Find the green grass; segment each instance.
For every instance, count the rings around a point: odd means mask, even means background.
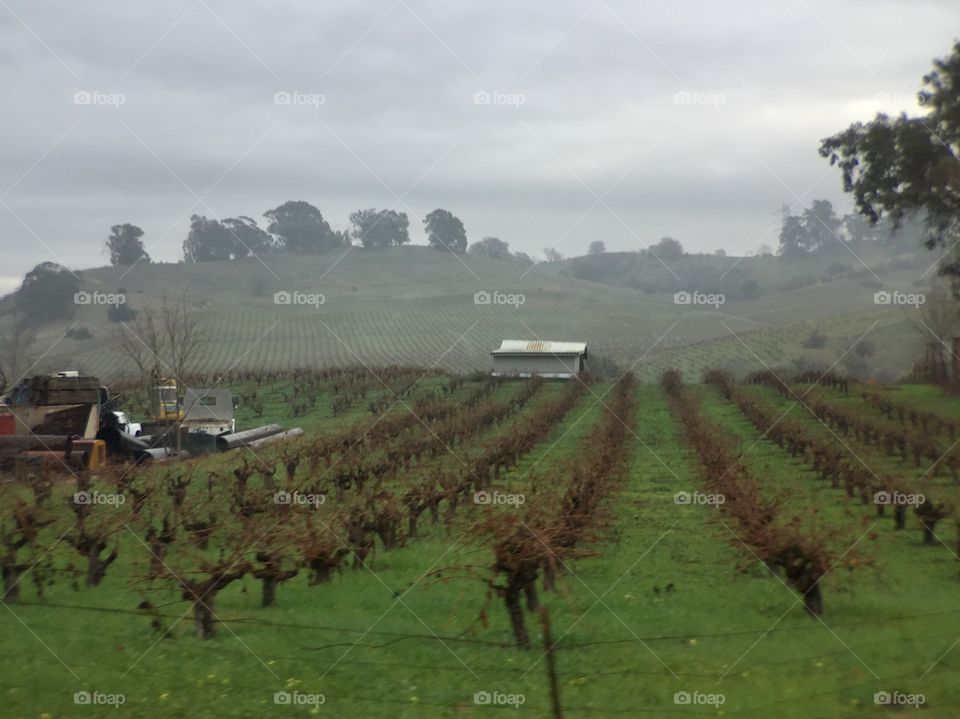
[[[933,462],[927,458],[921,458],[920,465],[916,464],[910,455],[905,461],[899,453],[891,457],[879,446],[858,441],[852,432],[844,436],[840,430],[822,423],[804,406],[783,397],[773,390],[765,387],[749,387],[746,391],[777,407],[788,418],[798,421],[814,434],[843,448],[850,462],[867,470],[878,477],[888,476],[906,480],[915,492],[929,496],[932,501],[944,501],[954,505],[957,495],[956,485],[951,480],[949,471],[945,467],[936,475],[931,471]],[[802,385],[797,385],[797,392],[810,402],[816,394],[840,407],[852,408],[863,417],[879,422],[881,426],[901,427],[896,420],[889,420],[878,410],[864,401],[857,391],[851,391],[847,396],[818,387],[811,390],[809,395],[804,395]],[[934,444],[940,453],[944,452],[954,443],[943,437],[933,437]],[[938,524],[938,533],[947,541],[949,521]]]
[[[872,703],[875,690],[922,692],[926,697],[925,717],[954,717],[960,712],[959,653],[946,653],[960,635],[957,613],[957,560],[942,547],[922,548],[918,531],[895,532],[888,518],[861,542],[874,567],[832,572],[826,579],[824,625],[806,616],[793,594],[755,562],[751,563],[715,509],[674,504],[676,492],[703,489],[695,456],[686,448],[660,389],[642,384],[637,390],[635,433],[624,478],[606,502],[604,538],[591,547],[598,555],[574,562],[553,593],[540,593],[551,613],[562,704],[569,717],[653,716],[858,717],[898,715]],[[498,710],[473,704],[474,692],[486,690],[526,696],[517,716],[550,716],[543,651],[514,649],[503,604],[460,570],[447,582],[426,575],[437,567],[488,567],[490,551],[463,540],[463,533],[487,508],[463,504],[451,529],[420,519],[420,537],[391,552],[377,550],[367,570],[344,570],[329,583],[311,587],[301,576],[281,586],[278,607],[259,608],[259,584],[248,578],[220,593],[216,611],[224,623],[213,640],[196,640],[188,613],[164,640],[135,608],[143,596],[159,607],[168,626],[189,609],[174,591],[144,586],[136,539],[125,537],[120,557],[101,587],[75,590],[61,577],[39,599],[27,577],[21,602],[1,613],[0,687],[5,717],[125,716],[166,718],[203,716],[486,717]],[[742,441],[752,470],[772,494],[783,496],[798,510],[821,508],[820,520],[860,536],[876,519],[767,441],[711,389],[697,389],[706,413]],[[518,492],[532,481],[563,483],[563,463],[578,452],[604,409],[588,391],[578,404],[500,484]],[[83,689],[126,695],[126,706],[121,710],[75,707],[72,692]],[[326,703],[317,711],[273,705],[273,693],[286,689],[325,694]],[[675,705],[675,691],[725,695],[721,709]],[[555,382],[510,421],[517,421],[564,387]],[[536,616],[527,614],[528,627],[538,636]],[[69,552],[55,552],[60,567]],[[591,387],[600,396],[608,387]]]

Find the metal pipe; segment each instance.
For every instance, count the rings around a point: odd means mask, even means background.
[[[44,435],[27,434],[23,435],[0,435],[0,449],[12,449],[34,451],[66,451],[73,439],[78,439],[79,435]]]
[[[144,451],[149,449],[150,445],[140,437],[135,437],[122,432],[120,435],[120,444],[124,450],[135,455],[139,451]]]
[[[158,447],[141,450],[134,453],[134,457],[137,463],[165,462],[178,457],[183,458],[187,458],[191,455],[189,452],[182,450],[178,453],[176,449],[167,447]]]
[[[28,460],[37,460],[48,461],[55,467],[62,466],[66,466],[73,469],[81,469],[85,468],[89,460],[89,452],[75,452],[68,454],[59,451],[51,450],[29,450],[20,453],[19,457]]]
[[[216,442],[217,449],[220,451],[225,451],[237,448],[248,444],[254,441],[275,435],[284,431],[279,424],[270,424],[261,427],[221,436],[217,437]]]
[[[254,448],[273,442],[283,440],[290,439],[304,435],[302,428],[292,428],[286,431],[249,442],[246,446]]]
[[[137,452],[149,449],[150,445],[145,442],[142,438],[135,437],[119,430],[117,427],[102,427],[97,433],[96,438],[104,441],[110,454],[121,454],[131,456],[135,456]]]

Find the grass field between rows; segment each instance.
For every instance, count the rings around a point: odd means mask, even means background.
[[[481,717],[514,711],[516,716],[552,717],[540,614],[524,611],[533,647],[517,649],[502,599],[493,588],[493,555],[476,530],[494,514],[521,516],[556,502],[579,456],[589,456],[596,429],[609,417],[614,386],[597,382],[583,389],[571,407],[516,460],[497,473],[486,489],[514,501],[480,505],[460,486],[456,511],[439,501],[436,521],[425,511],[411,537],[405,514],[397,521],[401,540],[388,550],[373,532],[373,549],[355,569],[347,557],[325,582],[309,583],[306,569],[279,584],[276,605],[261,608],[261,582],[249,574],[216,592],[216,636],[198,639],[191,606],[177,583],[150,573],[145,528],[169,513],[166,488],[175,477],[191,476],[184,516],[205,494],[223,498],[207,481],[227,484],[240,463],[281,465],[290,448],[258,454],[244,450],[135,471],[137,486],[157,486],[140,518],[125,515],[108,538],[117,555],[98,587],[83,586],[84,559],[68,544],[77,523],[68,505],[76,480],[61,476],[43,515],[48,518],[19,578],[20,597],[3,603],[0,683],[5,717],[50,718],[94,716],[171,717]],[[565,716],[877,717],[911,713],[922,702],[925,718],[960,716],[960,611],[955,529],[949,520],[937,526],[942,542],[926,547],[912,512],[903,531],[869,505],[820,479],[808,464],[782,450],[712,386],[689,386],[704,415],[737,445],[744,462],[788,520],[837,531],[839,556],[853,550],[865,559],[854,570],[839,562],[822,579],[825,609],[821,618],[808,616],[798,595],[739,542],[737,526],[707,496],[699,463],[663,390],[652,383],[633,387],[625,458],[607,489],[582,556],[566,563],[553,591],[545,591],[538,576],[539,601],[549,612],[560,701]],[[572,390],[565,382],[544,383],[522,401],[524,382],[484,384],[479,378],[447,387],[450,378],[430,374],[401,402],[385,384],[372,385],[343,412],[331,413],[332,388],[318,386],[313,405],[292,416],[292,382],[235,386],[237,395],[258,391],[262,409],[239,408],[243,426],[274,421],[305,427],[304,445],[340,434],[362,443],[359,454],[333,449],[330,463],[301,461],[292,478],[330,489],[309,525],[355,549],[343,522],[359,507],[404,507],[409,490],[428,478],[453,476],[532,423]],[[442,449],[406,460],[378,480],[337,493],[329,483],[344,464],[372,465],[405,437]],[[189,574],[231,552],[231,513],[245,506],[220,503],[223,518],[206,549],[190,546],[183,528],[167,557],[172,570]],[[427,396],[456,409],[436,421],[409,420],[395,439],[373,440],[378,422],[395,422],[430,405]],[[914,468],[845,437],[846,449],[883,473],[914,477]],[[890,393],[942,413],[958,413],[960,401],[919,385]],[[765,388],[748,389],[817,433],[827,431],[812,415]],[[123,697],[123,706],[75,704],[76,692]],[[30,500],[22,478],[5,486],[5,503]],[[448,442],[445,423],[459,420],[472,425]],[[93,480],[104,493],[114,488],[116,475]],[[256,528],[280,534],[283,515]],[[367,406],[381,396],[394,402],[382,413]],[[939,493],[956,493],[952,481],[936,478]],[[843,401],[870,411],[855,391]],[[258,490],[263,477],[253,472],[248,491]],[[106,507],[88,516],[111,521]],[[487,409],[495,420],[478,424]]]

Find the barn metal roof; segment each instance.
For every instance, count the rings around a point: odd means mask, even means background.
[[[503,340],[499,348],[490,353],[494,355],[579,355],[586,356],[587,352],[586,342],[570,342],[538,340],[534,341],[522,340]]]

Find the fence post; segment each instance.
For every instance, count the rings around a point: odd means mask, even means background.
[[[952,340],[951,354],[952,384],[956,387],[960,386],[960,337],[954,337]]]
[[[550,693],[553,719],[562,719],[562,710],[560,702],[559,689],[556,670],[555,647],[552,637],[549,613],[546,607],[541,606],[539,612],[541,616],[546,664]]]

